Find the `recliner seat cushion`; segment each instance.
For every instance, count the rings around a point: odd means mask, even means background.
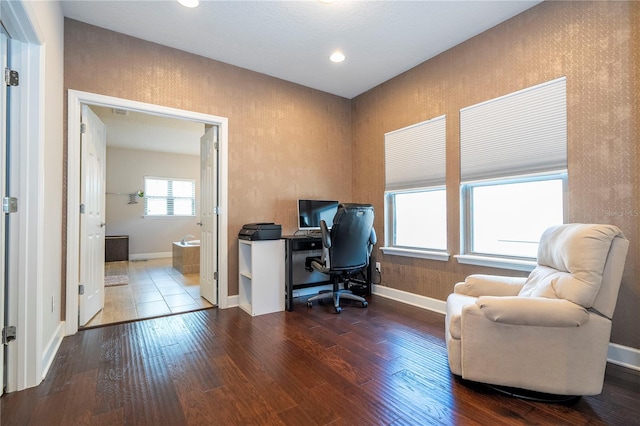
[[[617,236],[623,236],[621,232],[617,227],[610,225],[600,225],[573,224],[553,227],[546,230],[541,237],[538,252],[538,266],[532,271],[520,292],[519,296],[534,297],[559,298],[566,299],[588,308],[592,307],[602,282],[602,274],[612,241]]]

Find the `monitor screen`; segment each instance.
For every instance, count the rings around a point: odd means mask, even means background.
[[[337,201],[315,200],[298,200],[299,230],[320,230],[320,221],[324,219],[330,229],[333,220],[338,208],[339,202]]]

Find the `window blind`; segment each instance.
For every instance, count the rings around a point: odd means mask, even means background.
[[[460,111],[460,133],[461,181],[467,181],[567,169],[567,159],[566,77],[558,79],[522,90],[502,97],[468,107]]]
[[[385,189],[388,191],[441,185],[445,185],[446,171],[446,116],[443,115],[420,123],[390,132],[385,134]]]
[[[145,205],[145,215],[154,216],[191,216],[195,215],[195,180],[191,179],[183,179],[152,177],[145,177],[145,193],[144,197]]]

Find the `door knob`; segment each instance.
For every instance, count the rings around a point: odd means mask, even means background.
[[[105,222],[101,222],[100,225],[101,228],[107,225],[106,224]]]
[[[201,222],[197,222],[196,225],[201,226],[203,226],[203,223]]]

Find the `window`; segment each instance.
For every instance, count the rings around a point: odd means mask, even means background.
[[[159,217],[166,216],[195,216],[195,180],[191,179],[181,179],[150,177],[145,177],[144,196],[144,206],[145,216]]]
[[[442,116],[385,134],[385,245],[382,249],[385,254],[390,254],[444,260],[448,259],[447,248],[446,194],[445,184],[446,168],[446,117]]]
[[[431,189],[406,192],[393,192],[388,194],[394,215],[393,228],[393,246],[420,249],[446,250],[447,246],[446,219],[446,190],[442,188],[433,188]]]
[[[473,254],[506,256],[510,257],[535,258],[540,237],[548,227],[563,223],[564,209],[564,198],[566,182],[566,173],[474,183],[463,184],[463,199],[466,203],[465,210],[468,219],[466,228],[468,232],[467,245],[465,252]]]
[[[463,263],[474,263],[474,256],[488,256],[527,260],[530,267],[537,255],[538,242],[543,231],[551,226],[563,223],[567,177],[566,78],[561,78],[460,110],[460,136],[462,237],[461,254],[457,259]],[[482,265],[508,267],[516,264],[488,264],[481,260]]]

